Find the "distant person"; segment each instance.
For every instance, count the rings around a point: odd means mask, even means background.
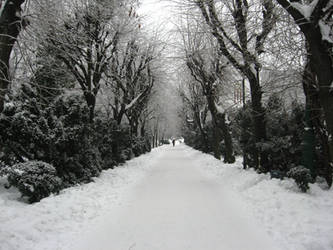
[[[175,139],[172,140],[173,148],[175,145]]]

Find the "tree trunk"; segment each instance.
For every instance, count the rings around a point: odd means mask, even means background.
[[[17,14],[21,12],[20,6],[25,0],[12,0],[10,1],[1,1],[6,6],[1,6],[2,12],[0,18],[0,112],[2,112],[4,107],[5,96],[7,92],[8,85],[10,84],[9,69],[9,62],[11,53],[20,31],[23,24],[21,22],[21,17]]]
[[[145,129],[145,123],[144,121],[141,125],[140,132],[141,137],[145,137],[146,132]]]
[[[332,184],[332,168],[330,164],[331,160],[330,155],[328,137],[327,139],[326,129],[322,121],[322,108],[320,102],[319,94],[317,89],[316,76],[315,72],[313,70],[313,66],[310,66],[311,60],[311,56],[308,56],[308,62],[305,68],[303,78],[303,88],[306,98],[306,104],[310,111],[309,114],[310,118],[309,119],[313,126],[315,132],[319,138],[322,149],[322,159],[321,159],[323,166],[323,175],[330,188]],[[313,166],[316,167],[315,172],[319,172],[318,164]]]
[[[331,89],[331,85],[333,81],[333,64],[331,54],[327,52],[331,51],[331,46],[328,46],[326,42],[322,41],[321,36],[313,31],[310,35],[306,36],[311,54],[310,58],[312,66],[317,76],[319,84],[319,100],[324,112],[325,119],[328,133],[328,138],[330,161],[330,173],[332,170],[333,146],[333,90]],[[332,180],[329,182],[332,183]]]
[[[133,117],[130,121],[131,136],[137,136],[138,134],[138,122],[134,120],[134,119]]]
[[[219,114],[218,117],[219,122],[222,132],[225,144],[224,158],[224,162],[227,163],[233,163],[235,162],[235,158],[233,150],[232,138],[230,133],[229,128],[227,124],[225,119],[226,117],[225,113],[221,114]]]
[[[209,110],[210,110],[212,116],[212,120],[214,128],[213,134],[214,136],[213,148],[214,152],[214,156],[215,158],[220,160],[222,152],[221,151],[220,143],[224,138],[225,145],[224,158],[224,162],[228,163],[232,163],[235,162],[235,158],[233,152],[233,147],[231,138],[229,130],[227,125],[225,122],[225,114],[220,114],[219,116],[218,110],[217,110],[213,95],[209,93],[206,96],[207,101]]]
[[[95,95],[90,92],[84,92],[84,96],[86,100],[87,105],[89,109],[89,122],[92,123],[94,122],[94,118],[96,99]]]
[[[220,143],[222,139],[222,137],[218,127],[214,125],[213,126],[213,138],[213,149],[214,157],[219,160],[221,160],[221,156],[222,154],[221,150]]]
[[[257,78],[250,76],[248,79],[250,84],[251,94],[252,115],[253,119],[254,139],[255,145],[253,145],[253,150],[254,154],[253,156],[254,168],[261,171],[266,172],[270,171],[267,152],[261,149],[258,144],[267,141],[266,125],[265,120],[265,111],[262,105],[262,93],[260,85]]]
[[[213,129],[213,149],[214,157],[219,160],[221,160],[221,156],[222,154],[220,146],[220,142],[222,141],[222,136],[220,132],[217,116],[217,112],[218,112],[216,108],[214,99],[212,95],[211,94],[207,94],[206,97],[208,105],[208,107],[212,117]]]
[[[121,107],[121,109],[116,115],[115,120],[116,120],[118,125],[120,125],[122,121],[122,119],[125,113],[125,108],[123,107]]]
[[[322,33],[320,22],[324,21],[326,13],[325,8],[329,9],[329,1],[319,1],[315,7],[318,11],[314,11],[309,18],[305,18],[303,14],[295,7],[289,4],[294,1],[277,0],[280,5],[290,14],[305,36],[310,54],[310,62],[317,77],[319,86],[319,101],[324,113],[328,135],[329,155],[329,165],[328,171],[332,173],[333,157],[333,91],[331,87],[333,80],[332,43],[324,40]],[[331,14],[328,14],[328,18],[331,18]],[[332,184],[332,179],[328,181]]]
[[[207,134],[204,129],[202,125],[202,120],[200,114],[199,108],[197,106],[196,109],[194,113],[194,117],[200,132],[202,139],[202,141],[204,145],[203,152],[208,153],[209,146],[208,145],[208,138]]]
[[[152,148],[155,148],[155,135],[153,133],[152,140]]]

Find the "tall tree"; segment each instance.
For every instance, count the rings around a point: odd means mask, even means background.
[[[307,62],[304,68],[303,79],[303,87],[306,98],[306,122],[307,127],[305,133],[306,135],[310,135],[308,140],[304,140],[303,144],[306,150],[304,150],[303,155],[303,162],[302,164],[310,169],[314,178],[317,174],[321,174],[325,178],[328,185],[331,186],[332,184],[332,174],[333,170],[330,164],[331,158],[330,159],[329,143],[323,117],[323,110],[321,106],[320,101],[318,89],[318,78],[317,78],[311,63],[311,53],[308,53],[307,58]],[[318,141],[322,148],[319,159],[317,159],[317,165],[314,159],[315,143],[314,138],[311,142],[311,138],[317,135]],[[308,51],[309,49],[308,45],[307,47]]]
[[[113,93],[113,102],[112,106],[114,119],[115,119],[119,125],[122,121],[123,117],[127,115],[130,121],[137,122],[140,114],[138,108],[141,105],[146,102],[154,84],[154,76],[151,69],[154,56],[154,48],[152,45],[140,44],[137,39],[134,38],[127,42],[125,48],[120,48],[113,54],[112,61],[108,70],[108,76],[110,79],[109,83]],[[139,109],[142,111],[144,108],[143,106]]]
[[[224,157],[224,162],[229,163],[235,162],[235,157],[234,157],[232,141],[229,129],[226,120],[226,115],[225,111],[220,112],[216,102],[219,98],[218,87],[220,80],[223,76],[223,71],[225,67],[220,60],[219,56],[213,56],[208,62],[204,60],[203,56],[199,52],[195,52],[187,55],[187,65],[194,79],[200,83],[202,90],[202,92],[206,98],[208,106],[212,119],[213,126],[214,144],[213,146],[215,158],[220,159],[221,157],[221,148],[220,144],[223,138],[225,144]]]
[[[208,153],[209,145],[209,141],[207,132],[205,128],[206,124],[206,120],[208,111],[208,107],[206,98],[202,95],[202,89],[201,84],[191,79],[187,81],[185,85],[180,87],[178,91],[183,103],[182,117],[184,121],[186,129],[189,129],[195,131],[199,130],[200,135],[203,146],[203,151]]]
[[[313,72],[318,80],[317,85],[318,96],[319,102],[323,110],[327,128],[329,148],[330,166],[328,167],[332,168],[333,156],[333,95],[332,87],[333,77],[333,62],[332,58],[333,38],[332,34],[333,28],[333,3],[329,0],[313,0],[309,1],[297,0],[276,0],[292,17],[304,35],[308,45],[309,59],[309,67],[313,69]]]
[[[260,56],[264,53],[265,42],[275,23],[274,6],[272,0],[257,1],[239,0],[228,1],[228,0],[219,1],[213,0],[191,0],[199,9],[203,18],[210,29],[211,34],[215,37],[219,46],[220,53],[226,58],[233,67],[246,77],[249,83],[251,92],[251,99],[254,134],[254,155],[252,156],[254,160],[254,167],[263,171],[269,171],[268,154],[258,146],[261,143],[267,141],[267,137],[265,121],[265,112],[262,103],[262,91],[260,81],[260,73],[262,64]],[[259,7],[262,16],[258,16],[257,11]]]
[[[115,19],[117,19],[114,15],[113,11],[106,11],[104,3],[82,3],[74,9],[73,14],[57,23],[50,22],[48,34],[41,43],[44,45],[44,52],[53,56],[65,64],[69,72],[74,76],[80,87],[90,111],[90,122],[93,122],[97,95],[100,89],[106,73],[116,50],[120,35],[120,27]]]

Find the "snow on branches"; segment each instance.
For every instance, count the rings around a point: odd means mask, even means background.
[[[292,16],[301,29],[303,33],[307,33],[311,30],[311,26],[319,28],[322,40],[324,40],[332,44],[333,44],[332,28],[333,26],[332,14],[333,14],[333,0],[314,0],[310,1],[299,0],[295,1],[289,0],[276,0],[282,7],[286,9],[288,13]]]

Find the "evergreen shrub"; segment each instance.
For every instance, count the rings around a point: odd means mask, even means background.
[[[12,166],[8,166],[2,169],[0,173],[7,176],[8,181],[9,185],[17,188],[23,196],[27,197],[30,203],[39,201],[43,198],[47,197],[52,193],[57,193],[61,190],[62,186],[62,181],[57,175],[56,169],[51,165],[47,163],[39,161],[27,161],[29,162],[19,163]]]
[[[302,192],[306,192],[309,188],[309,183],[313,182],[312,181],[312,178],[310,170],[301,165],[300,165],[290,169],[287,173],[287,177],[292,178],[293,178],[298,186],[301,190]]]

